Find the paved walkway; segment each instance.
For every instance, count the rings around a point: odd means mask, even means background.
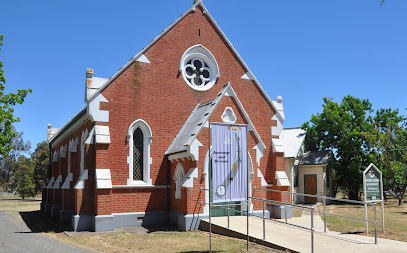
[[[378,245],[375,244],[375,238],[373,237],[351,234],[346,234],[330,231],[324,234],[324,224],[322,220],[318,215],[314,215],[314,224],[315,228],[314,239],[314,252],[355,252],[359,253],[386,252],[390,252],[394,253],[399,252],[407,253],[407,243],[398,241],[378,238]],[[280,223],[266,220],[266,241],[275,245],[278,245],[289,250],[299,252],[311,252],[311,231]],[[246,216],[232,216],[230,219],[230,235],[247,235],[247,229]],[[249,235],[260,241],[263,239],[263,223],[261,218],[255,217],[249,218]],[[216,217],[212,219],[212,224],[217,225],[212,227],[214,232],[218,229],[219,233],[228,233],[227,228],[227,217]],[[288,219],[288,223],[306,227],[310,227],[310,215],[309,212],[297,218]],[[286,220],[280,220],[282,223]]]
[[[39,252],[60,253],[70,252],[77,253],[90,253],[91,251],[75,247],[61,242],[56,239],[43,235],[40,233],[32,233],[30,230],[20,217],[10,214],[5,211],[0,211],[0,252],[15,253],[13,252],[35,253]]]

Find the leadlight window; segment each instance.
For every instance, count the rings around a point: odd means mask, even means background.
[[[138,128],[134,131],[133,136],[133,180],[143,180],[144,159],[144,154],[143,156],[144,150],[144,138],[143,133],[140,128]]]
[[[205,91],[210,89],[214,85],[216,81],[219,76],[219,69],[216,61],[212,54],[206,48],[201,45],[195,45],[185,51],[181,59],[179,70],[182,74],[185,81],[189,86],[195,90],[200,91]]]
[[[211,72],[208,66],[203,60],[196,58],[193,59],[188,61],[186,65],[185,66],[186,77],[190,83],[194,86],[198,87],[202,87],[208,84],[210,80],[210,76]]]

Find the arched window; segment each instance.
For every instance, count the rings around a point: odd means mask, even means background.
[[[134,131],[133,136],[133,180],[143,180],[143,175],[144,161],[143,152],[144,148],[143,141],[144,141],[143,134],[140,128],[138,128]]]
[[[175,170],[174,179],[176,186],[175,195],[175,199],[180,199],[181,197],[181,186],[183,182],[185,176],[185,172],[183,167],[181,163],[178,163]]]
[[[129,170],[129,177],[127,183],[129,185],[141,185],[146,184],[151,185],[152,183],[150,176],[150,165],[152,162],[150,155],[150,144],[152,140],[152,134],[151,129],[147,123],[143,120],[139,119],[130,124],[127,135],[129,144],[129,154],[128,158]]]

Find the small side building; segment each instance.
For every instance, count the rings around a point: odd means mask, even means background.
[[[306,132],[299,127],[292,128],[284,128],[281,134],[280,139],[284,151],[285,165],[285,171],[290,182],[290,191],[294,193],[302,193],[323,196],[332,196],[332,172],[329,162],[332,157],[332,151],[328,150],[316,151],[306,150]],[[316,202],[316,199],[311,197],[305,197],[300,194],[293,194],[292,199],[292,203],[309,203]]]

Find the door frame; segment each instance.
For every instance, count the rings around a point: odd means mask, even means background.
[[[316,174],[304,174],[304,194],[308,194],[306,192],[306,177],[309,176],[315,176],[315,195],[317,195],[318,189],[317,190],[317,185],[318,175]],[[315,202],[317,202],[317,198],[315,197],[310,197],[304,196],[304,202],[308,202],[306,200],[306,198],[315,198]]]

